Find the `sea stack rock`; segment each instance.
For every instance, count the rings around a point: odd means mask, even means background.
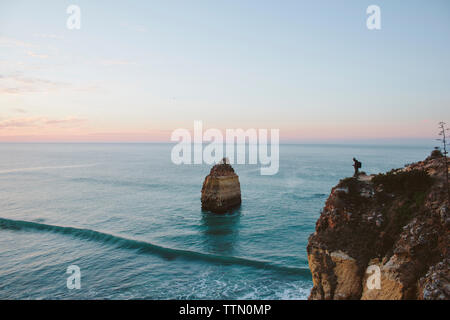
[[[239,178],[225,157],[220,163],[213,166],[209,175],[205,178],[202,189],[201,201],[202,203],[202,209],[217,213],[224,213],[232,209],[240,206],[241,202],[241,195]]]

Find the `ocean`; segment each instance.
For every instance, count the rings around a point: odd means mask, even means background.
[[[306,251],[308,237],[314,230],[316,221],[331,189],[340,179],[353,175],[352,158],[357,157],[367,174],[383,172],[423,159],[431,152],[431,147],[417,146],[342,145],[280,145],[280,168],[278,174],[271,176],[260,176],[259,165],[233,165],[241,183],[242,207],[224,216],[201,211],[200,194],[203,181],[211,167],[207,165],[175,165],[170,161],[171,144],[0,144],[0,299],[306,299],[312,286]],[[80,289],[68,289],[66,270],[71,265],[77,265],[81,271]]]

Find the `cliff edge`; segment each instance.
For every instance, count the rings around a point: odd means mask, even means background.
[[[316,230],[309,238],[307,249],[309,266],[313,277],[313,286],[309,299],[435,299],[449,300],[450,296],[450,210],[445,182],[445,165],[444,158],[434,153],[425,160],[382,174],[368,176],[363,174],[356,178],[347,178],[342,180],[334,187],[316,224]]]

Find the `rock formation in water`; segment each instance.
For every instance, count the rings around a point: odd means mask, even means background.
[[[211,211],[217,213],[224,213],[241,205],[241,194],[239,178],[232,167],[224,161],[223,163],[217,164],[212,168],[209,175],[205,178],[201,193],[201,197],[202,209]]]
[[[369,176],[361,175],[357,178],[346,178],[333,188],[317,223],[315,232],[310,236],[307,248],[309,265],[313,276],[313,288],[308,299],[450,299],[450,210],[445,182],[445,163],[443,157],[435,152],[425,160],[382,174]]]

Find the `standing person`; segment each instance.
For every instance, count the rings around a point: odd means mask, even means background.
[[[355,171],[354,173],[354,177],[358,177],[359,173],[359,169],[362,167],[362,163],[355,158],[353,158],[354,163],[353,166]]]

